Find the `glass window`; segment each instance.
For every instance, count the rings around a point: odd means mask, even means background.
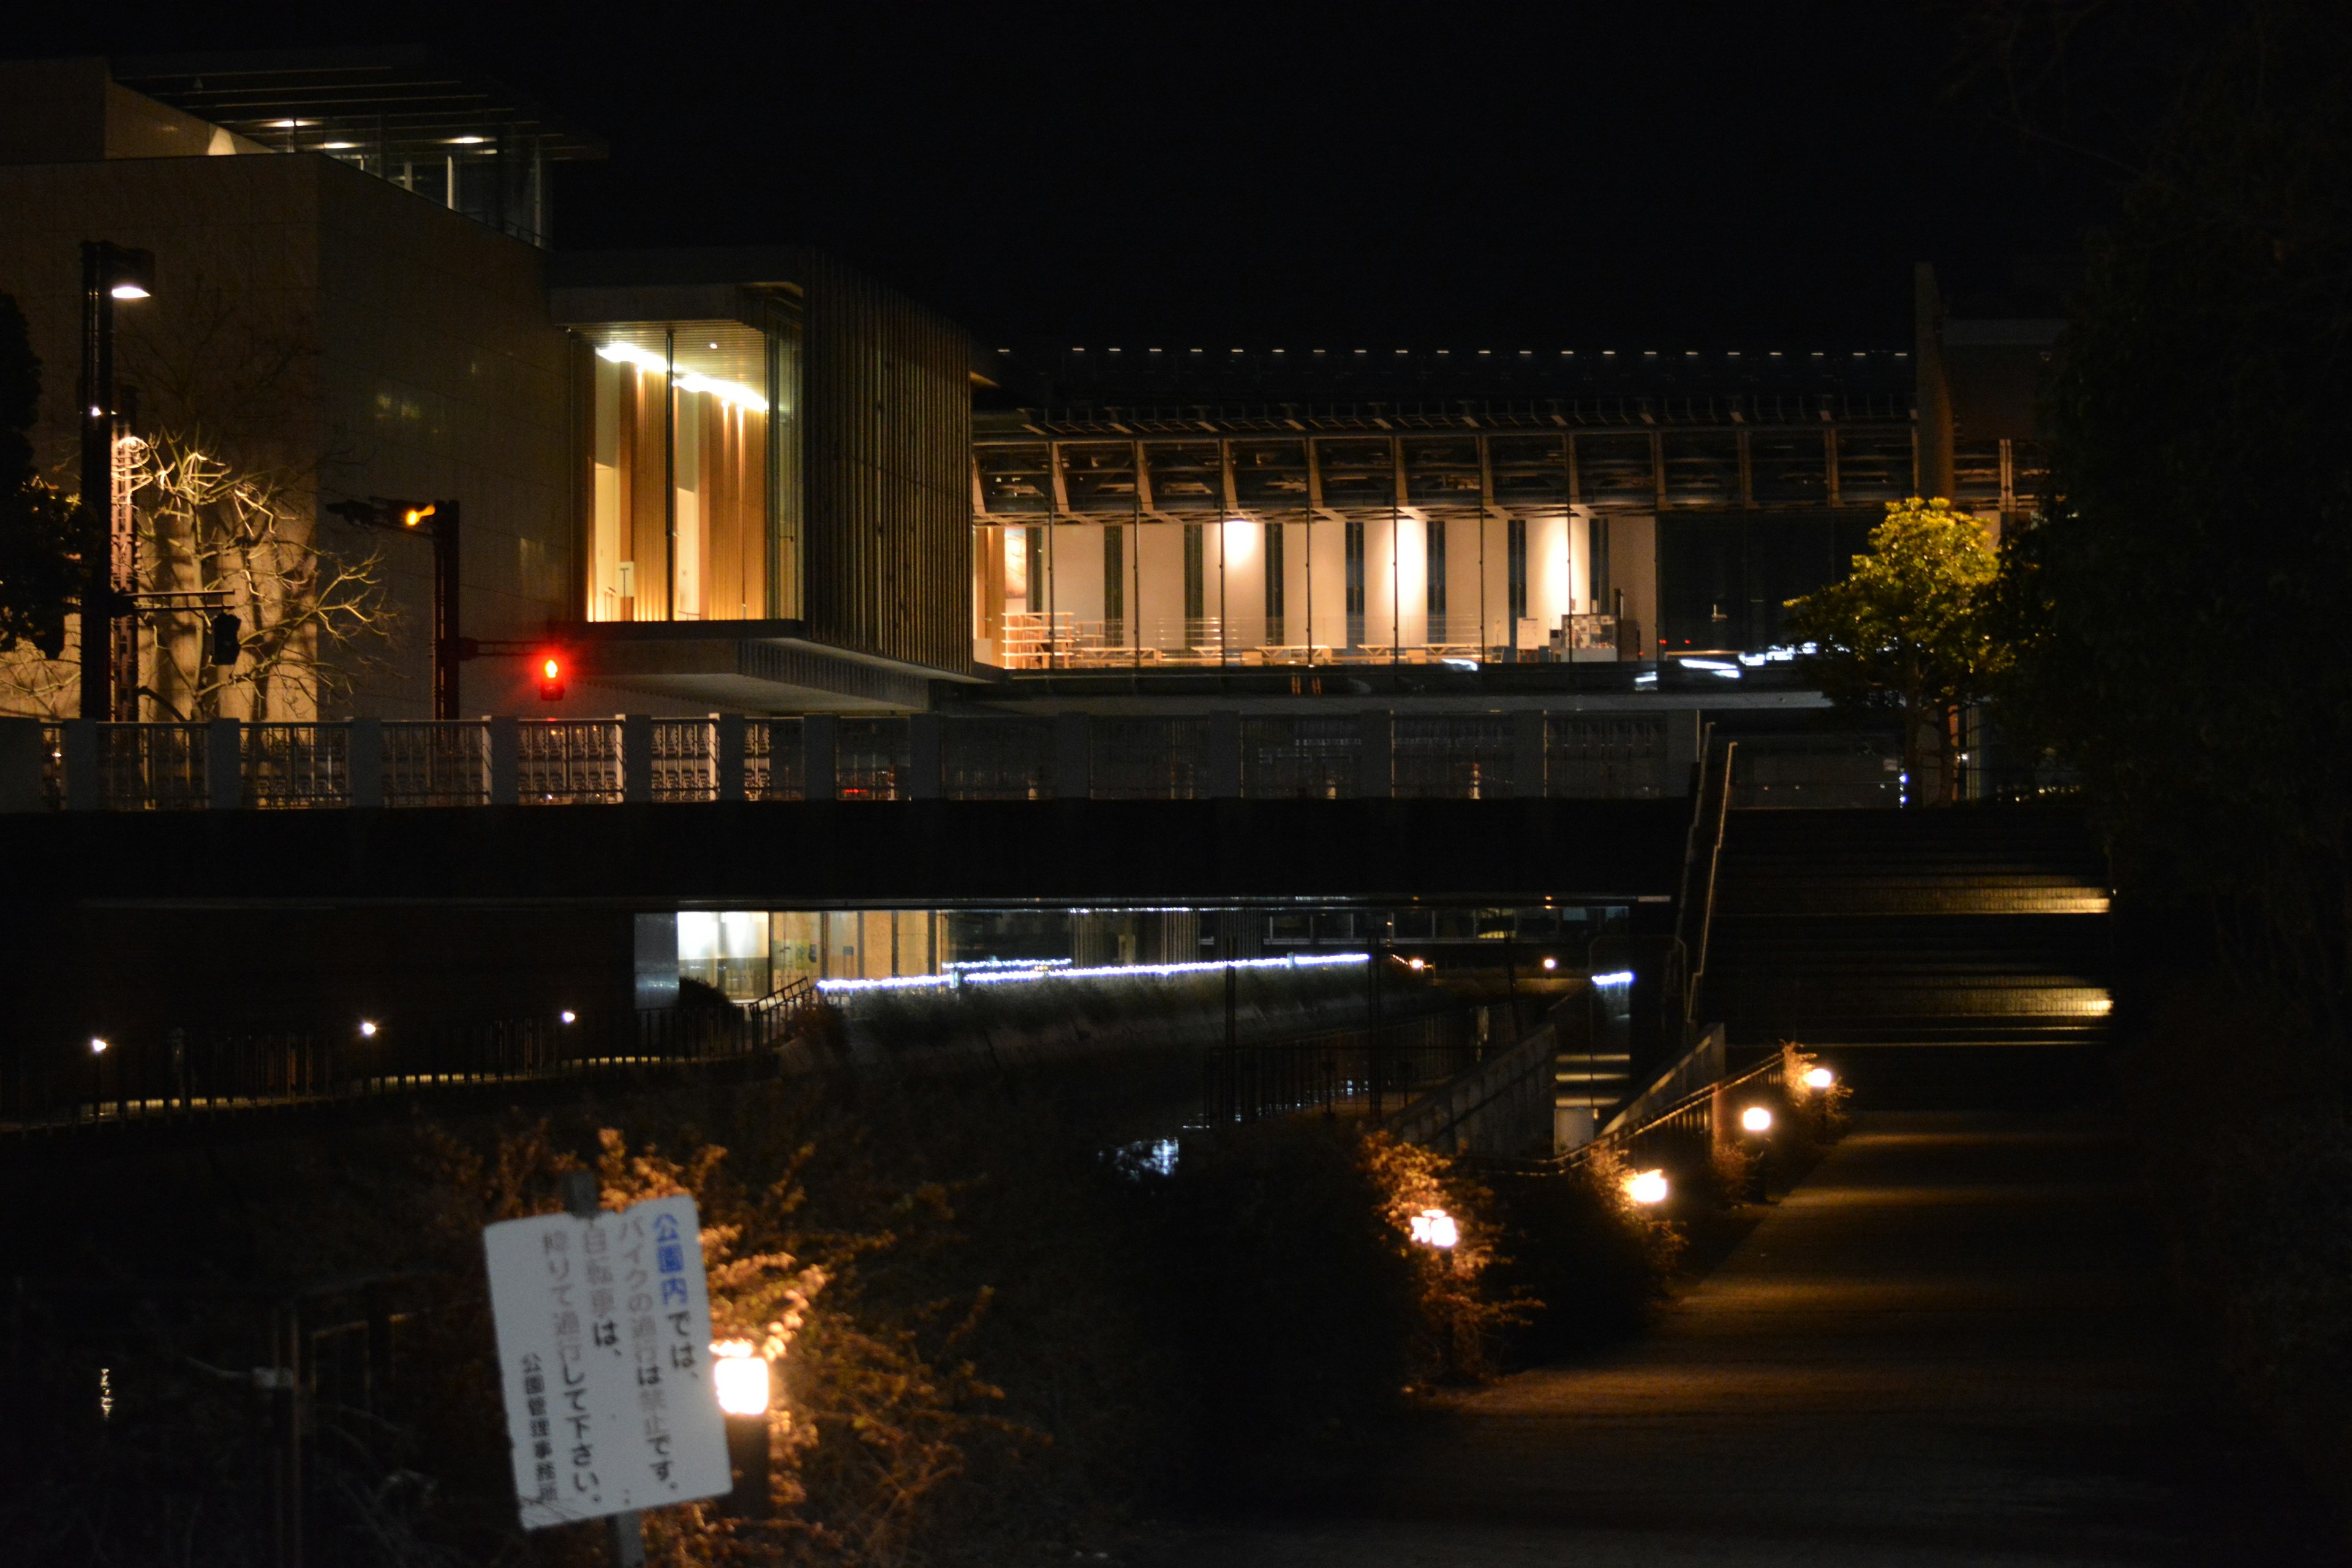
[[[593,493],[590,503],[586,619],[596,621],[738,620],[789,617],[798,610],[798,476],[794,460],[797,366],[793,343],[780,336],[732,321],[614,325],[593,330]]]

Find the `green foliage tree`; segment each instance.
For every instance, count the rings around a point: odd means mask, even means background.
[[[1948,803],[1956,790],[1959,710],[1982,697],[2007,660],[1992,612],[1999,560],[1977,521],[1942,499],[1888,502],[1886,521],[1872,531],[1869,553],[1855,556],[1850,576],[1789,603],[1790,636],[1819,646],[1816,668],[1827,693],[1843,704],[1898,703],[1903,716],[1905,766],[1915,793],[1924,786],[1923,762],[1931,752],[1937,761],[1937,797]]]
[[[29,432],[37,418],[42,365],[32,349],[26,321],[14,299],[0,293],[0,653],[26,641],[51,658],[63,647],[65,619],[79,593],[79,560],[72,503],[37,476]]]

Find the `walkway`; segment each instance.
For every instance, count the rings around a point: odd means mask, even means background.
[[[2205,1419],[2165,1319],[2153,1246],[2133,1209],[2129,1152],[2095,1120],[1975,1113],[1871,1116],[1649,1335],[1595,1364],[1528,1372],[1476,1394],[1368,1494],[1379,1501],[1343,1517],[1212,1531],[1192,1539],[1180,1560],[1224,1568],[1434,1568],[1549,1565],[1894,1564],[2292,1563],[2337,1561],[2271,1537],[2295,1534]]]

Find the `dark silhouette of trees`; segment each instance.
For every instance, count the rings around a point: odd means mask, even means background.
[[[78,595],[78,555],[71,503],[36,474],[30,432],[37,418],[42,367],[32,349],[26,321],[13,298],[0,294],[0,653],[27,642],[52,659],[63,648],[66,617]]]

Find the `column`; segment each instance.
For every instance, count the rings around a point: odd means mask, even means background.
[[[242,724],[236,719],[216,719],[207,723],[205,737],[205,768],[207,807],[214,810],[233,810],[243,805],[243,785]]]
[[[377,808],[385,805],[382,720],[372,718],[360,718],[352,720],[347,727],[346,764],[349,805],[353,807]]]

